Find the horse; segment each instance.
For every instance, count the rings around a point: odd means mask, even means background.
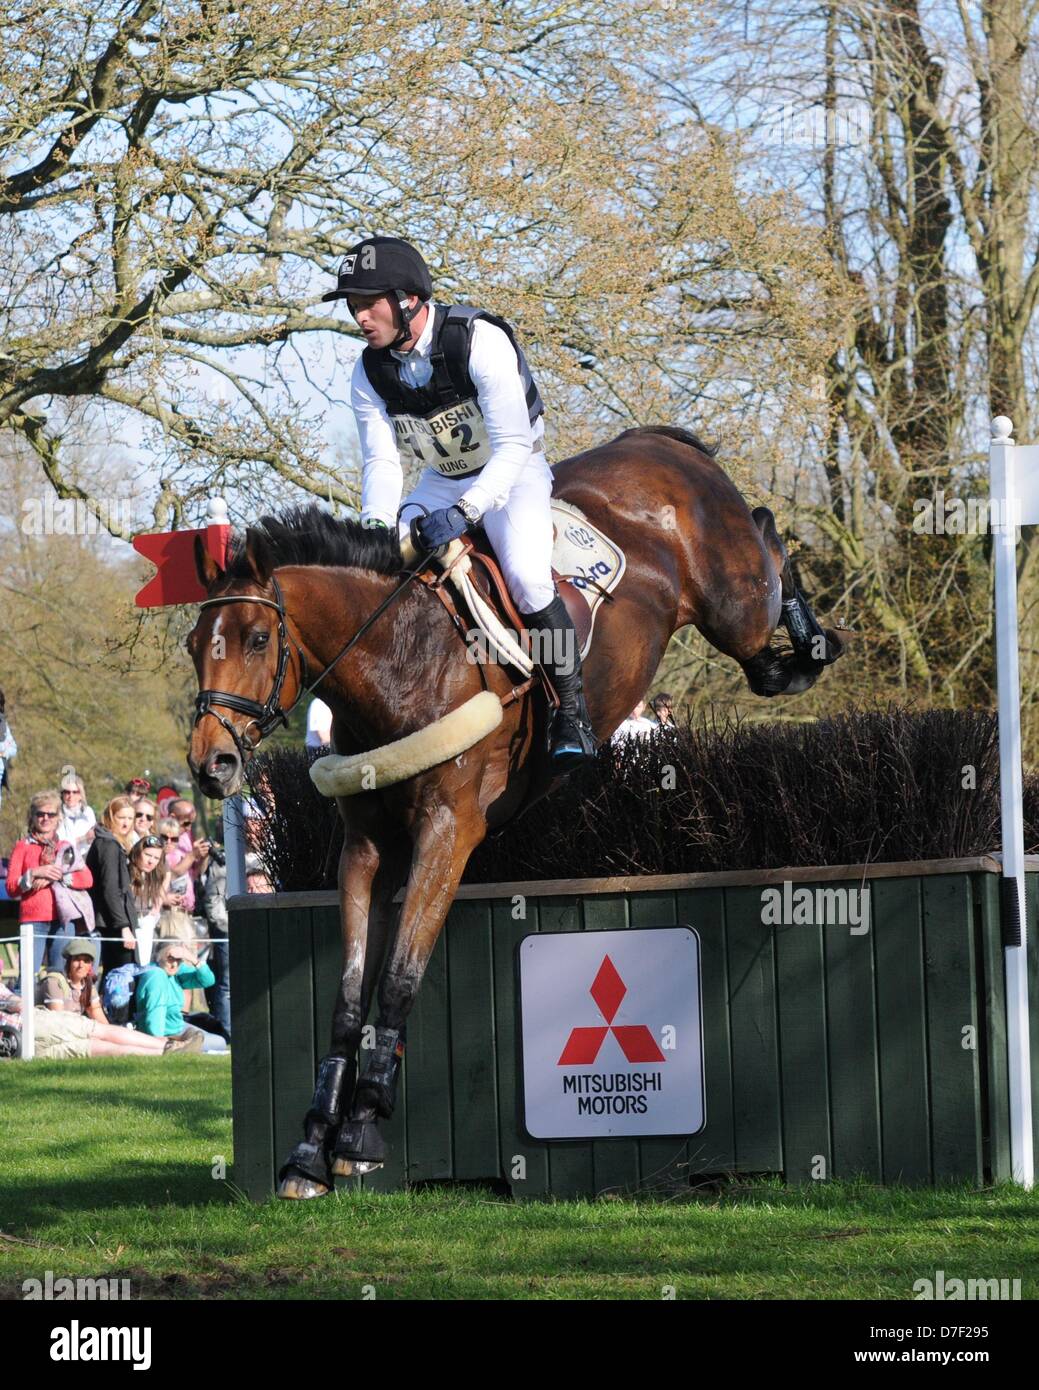
[[[414,735],[488,689],[503,700],[500,723],[466,750],[389,786],[374,785],[335,799],[345,828],[338,875],[343,947],[342,977],[333,1013],[329,1053],[319,1063],[314,1097],[303,1123],[304,1134],[279,1173],[279,1197],[308,1200],[331,1192],[335,1176],[368,1172],[386,1156],[378,1122],[392,1115],[408,1015],[470,855],[482,840],[551,789],[546,746],[548,699],[535,685],[518,686],[508,666],[474,663],[448,611],[421,583],[411,584],[397,535],[337,519],[313,506],[266,518],[237,538],[223,569],[196,543],[196,568],[207,595],[187,643],[200,682],[188,766],[205,794],[223,799],[241,788],[246,760],[302,693],[311,672],[328,668],[347,637],[379,615],[319,681],[320,696],[333,710],[332,745],[337,754],[358,753]],[[626,552],[623,580],[597,614],[594,642],[584,664],[587,706],[596,737],[607,739],[645,693],[673,633],[690,624],[743,668],[753,692],[766,697],[807,689],[844,647],[839,633],[819,628],[797,584],[790,560],[768,508],[751,510],[705,444],[686,430],[657,425],[633,429],[555,466],[553,494],[576,506]],[[377,995],[375,1041],[358,1070],[362,1032]],[[782,618],[793,645],[779,648],[771,641]]]

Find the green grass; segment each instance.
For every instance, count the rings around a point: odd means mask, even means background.
[[[487,1192],[444,1188],[387,1196],[346,1193],[314,1203],[249,1203],[211,1173],[217,1157],[231,1158],[230,1065],[227,1058],[183,1056],[161,1060],[5,1063],[0,1073],[0,1297],[21,1297],[21,1282],[31,1276],[129,1277],[134,1297],[387,1298],[661,1298],[670,1284],[679,1298],[796,1299],[907,1299],[916,1278],[1020,1278],[1026,1300],[1039,1292],[1038,1197],[1017,1188],[910,1190],[835,1183],[789,1189],[763,1182],[675,1198],[514,1204]]]

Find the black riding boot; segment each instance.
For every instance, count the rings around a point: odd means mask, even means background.
[[[560,705],[553,715],[550,733],[550,755],[552,767],[562,773],[571,771],[594,758],[597,747],[583,696],[582,664],[577,633],[562,599],[557,593],[551,603],[539,612],[522,615],[527,628],[545,633],[540,645],[541,663],[559,696]]]

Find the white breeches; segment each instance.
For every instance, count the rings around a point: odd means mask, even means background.
[[[532,613],[544,608],[553,600],[555,589],[551,574],[553,531],[550,509],[552,473],[542,453],[534,454],[512,488],[504,505],[485,514],[482,523],[499,564],[511,595],[521,613]],[[417,503],[431,511],[452,506],[472,484],[473,478],[448,479],[428,468],[421,476],[416,487],[402,503],[399,530],[402,536],[409,534],[411,520],[424,514],[410,503]]]

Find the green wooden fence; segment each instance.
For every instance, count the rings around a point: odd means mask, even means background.
[[[363,1184],[378,1191],[431,1180],[505,1182],[517,1198],[669,1189],[720,1174],[779,1173],[792,1182],[824,1176],[919,1184],[951,1179],[983,1181],[1010,1177],[1005,1003],[996,860],[984,858],[936,863],[474,886],[461,890],[433,956],[411,1019],[398,1109],[386,1127],[390,1161]],[[689,924],[700,934],[707,1126],[687,1138],[537,1142],[525,1135],[520,1112],[516,946],[530,932],[624,929]],[[340,968],[339,913],[333,892],[233,898],[230,903],[235,1183],[255,1200],[272,1193],[278,1167],[295,1143],[312,1093],[316,1062],[325,1053]],[[870,931],[854,936],[846,926],[762,925],[762,887],[773,884],[859,888],[867,877],[871,893]],[[1039,860],[1030,860],[1027,880],[1034,1081],[1039,1092]]]

